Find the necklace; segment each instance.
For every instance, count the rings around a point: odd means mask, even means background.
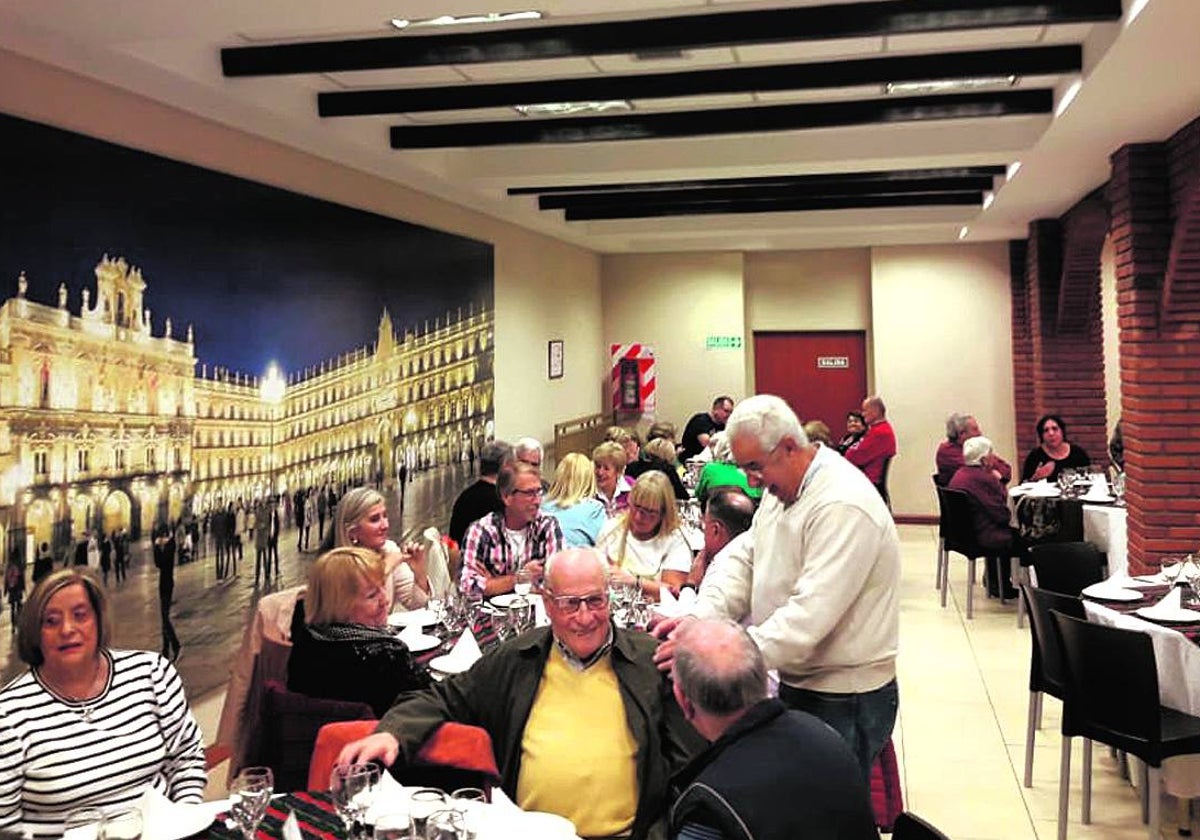
[[[107,680],[107,657],[102,654],[98,654],[91,678],[82,692],[69,692],[61,689],[54,684],[54,680],[50,678],[44,673],[40,675],[45,686],[54,694],[70,704],[78,704],[76,710],[86,722],[91,722],[93,710]]]

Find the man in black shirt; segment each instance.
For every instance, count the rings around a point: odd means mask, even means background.
[[[492,512],[500,512],[503,508],[496,487],[497,477],[502,466],[514,458],[512,446],[503,441],[493,440],[484,445],[479,452],[480,478],[460,493],[453,506],[448,534],[460,547],[470,524]]]
[[[697,455],[708,445],[710,437],[714,432],[723,430],[734,405],[732,398],[728,396],[719,396],[713,402],[712,407],[709,411],[696,414],[688,422],[683,433],[681,444],[680,460],[685,461]]]

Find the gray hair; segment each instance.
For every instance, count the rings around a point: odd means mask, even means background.
[[[480,475],[488,476],[498,474],[502,466],[513,459],[513,447],[503,440],[493,440],[488,442],[481,448],[479,456],[480,460]]]
[[[732,450],[728,434],[724,431],[719,431],[712,434],[710,438],[709,446],[712,452],[713,460],[719,463],[733,463]]]
[[[513,452],[515,457],[520,461],[523,454],[536,452],[540,458],[543,454],[543,449],[542,445],[537,439],[530,437],[521,437],[513,446]]]
[[[946,424],[946,435],[948,440],[953,442],[957,441],[962,432],[965,430],[972,415],[959,412],[954,412],[947,417]]]
[[[726,424],[726,431],[730,440],[742,434],[752,435],[765,451],[773,450],[785,437],[792,437],[801,447],[810,443],[797,416],[782,398],[767,394],[759,394],[745,399],[736,405]]]
[[[611,574],[609,565],[606,559],[597,549],[590,547],[573,547],[563,549],[551,555],[545,562],[543,573],[543,577],[548,588],[552,572],[558,563],[565,559],[579,557],[590,557],[594,559],[597,567],[603,575],[606,588]]]
[[[767,672],[760,650],[743,628],[730,619],[701,619],[683,623],[677,630],[674,638],[676,645],[673,669],[676,682],[684,696],[698,708],[710,714],[724,716],[736,713],[748,708],[767,696]]]
[[[964,464],[973,466],[979,464],[984,457],[993,451],[993,445],[991,440],[983,436],[974,436],[963,443],[963,452]]]

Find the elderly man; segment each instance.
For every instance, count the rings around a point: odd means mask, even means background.
[[[343,749],[339,763],[379,759],[389,767],[401,756],[410,762],[423,743],[443,721],[455,721],[484,727],[491,735],[504,790],[522,809],[554,812],[572,820],[580,837],[643,837],[662,827],[669,774],[700,748],[700,742],[685,722],[665,679],[656,671],[652,658],[654,643],[647,635],[615,628],[610,621],[606,561],[592,549],[569,549],[551,557],[546,568],[545,604],[551,627],[534,630],[491,650],[469,670],[424,691],[402,695],[372,735]]]
[[[862,404],[862,414],[868,430],[857,442],[846,451],[845,458],[862,470],[886,501],[888,497],[885,482],[885,470],[888,460],[897,454],[897,445],[895,433],[890,423],[886,418],[886,408],[881,398],[877,395],[867,397]]]
[[[528,464],[538,470],[540,475],[544,455],[542,444],[537,439],[530,437],[522,437],[514,444],[513,453],[516,460]],[[550,483],[545,477],[541,477],[540,482],[544,493],[549,490]]]
[[[1006,492],[997,475],[996,462],[991,440],[982,436],[967,438],[963,446],[964,465],[955,472],[948,485],[950,489],[965,492],[970,500],[973,530],[979,545],[993,554],[988,557],[985,576],[987,589],[992,596],[999,595],[1002,585],[1005,598],[1015,598],[1017,593],[1007,575],[1007,559],[1020,550],[1015,530],[1009,525],[1010,515]]]
[[[963,445],[966,440],[983,435],[975,416],[956,412],[949,415],[946,421],[946,440],[940,443],[935,455],[936,481],[941,486],[947,486],[957,470],[963,465]],[[994,473],[1001,484],[1006,484],[1011,480],[1012,468],[1007,462],[993,454],[992,460]]]
[[[503,511],[489,514],[471,524],[462,547],[462,588],[464,592],[482,593],[485,598],[513,591],[517,569],[528,568],[535,579],[542,577],[544,560],[564,547],[564,538],[557,518],[541,512],[540,507],[543,492],[538,469],[519,461],[502,467],[497,479],[497,488]]]
[[[734,405],[732,398],[727,396],[720,396],[713,400],[711,410],[693,415],[685,426],[681,442],[680,461],[685,461],[697,455],[709,444],[710,436],[715,432],[723,430]]]
[[[704,545],[694,558],[687,581],[688,585],[698,588],[702,581],[710,564],[720,558],[724,550],[739,536],[749,529],[755,510],[754,501],[737,486],[723,486],[710,493],[706,501],[701,523],[704,539]]]
[[[859,760],[866,779],[874,758],[890,737],[898,705],[895,662],[898,644],[899,542],[894,522],[883,500],[862,474],[831,449],[810,444],[796,416],[780,397],[759,394],[740,403],[732,414],[728,430],[735,458],[753,484],[767,489],[747,537],[738,540],[727,558],[709,568],[693,610],[699,617],[725,617],[749,623],[749,633],[763,653],[768,668],[779,670],[781,699],[787,706],[820,716],[846,739]],[[655,657],[666,668],[675,654],[671,634],[683,619],[664,620],[654,631],[665,640]]]
[[[796,838],[839,840],[878,840],[868,789],[853,753],[842,739],[822,721],[806,713],[788,710],[779,700],[767,698],[767,677],[762,655],[744,629],[728,620],[704,620],[684,624],[677,636],[673,672],[675,696],[687,719],[711,745],[672,781],[680,793],[670,812],[670,834],[677,840],[792,840]]]
[[[480,475],[478,480],[462,491],[454,503],[448,532],[449,536],[461,546],[470,525],[478,519],[503,509],[496,487],[497,477],[503,465],[513,460],[513,447],[503,441],[493,440],[485,444],[480,451]]]

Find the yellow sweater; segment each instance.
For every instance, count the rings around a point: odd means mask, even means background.
[[[629,730],[617,680],[611,664],[611,655],[607,655],[583,672],[570,667],[557,645],[552,646],[523,736],[521,767],[517,785],[517,803],[525,810],[549,811],[571,819],[581,837],[602,837],[629,833],[638,805],[637,770],[637,743]]]

